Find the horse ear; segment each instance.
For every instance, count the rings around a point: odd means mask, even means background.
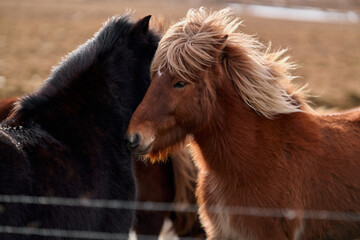
[[[228,39],[228,35],[227,34],[225,35],[220,39],[219,44],[220,48],[219,46],[219,50],[223,50],[225,46],[226,40]]]
[[[151,15],[149,15],[140,20],[136,23],[134,25],[131,29],[129,33],[131,36],[134,35],[139,35],[137,34],[146,35],[148,33],[149,29],[149,21],[151,17]]]
[[[225,44],[228,37],[227,33],[225,36],[223,36],[219,42],[220,58],[220,62],[222,62],[226,56],[227,52],[226,54],[226,44]]]

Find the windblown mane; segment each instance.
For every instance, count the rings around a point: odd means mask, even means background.
[[[175,77],[192,82],[201,73],[205,72],[216,64],[221,64],[223,71],[233,82],[235,88],[239,95],[247,105],[263,116],[270,118],[277,114],[299,112],[310,108],[304,99],[305,95],[301,88],[293,86],[292,81],[295,77],[288,72],[295,68],[294,64],[288,62],[288,57],[283,56],[286,50],[271,52],[270,47],[266,47],[252,36],[239,32],[238,28],[242,22],[234,16],[229,8],[209,13],[203,8],[198,9],[189,9],[186,18],[170,27],[161,40],[151,67],[152,76],[158,71],[166,70]]]

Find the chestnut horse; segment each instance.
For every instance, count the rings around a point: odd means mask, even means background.
[[[306,94],[292,84],[290,71],[294,66],[283,56],[284,51],[272,52],[253,37],[238,31],[241,22],[227,9],[209,13],[204,8],[189,10],[185,19],[171,26],[160,42],[151,67],[152,81],[143,100],[131,118],[127,134],[128,144],[134,153],[156,159],[174,151],[188,135],[193,136],[192,149],[195,162],[199,169],[197,191],[200,218],[209,239],[277,239],[352,239],[360,236],[360,223],[345,217],[339,220],[310,217],[305,213],[310,210],[360,212],[360,110],[332,115],[320,115],[315,113],[304,100]],[[285,214],[263,217],[227,212],[228,207],[255,207],[263,209],[278,209]],[[285,213],[286,209],[295,209],[297,214],[288,217]]]

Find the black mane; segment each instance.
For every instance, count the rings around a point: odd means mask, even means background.
[[[96,64],[104,58],[108,58],[112,51],[117,51],[116,54],[121,54],[121,48],[117,45],[125,44],[126,37],[131,34],[131,28],[134,27],[134,23],[130,21],[130,14],[124,14],[123,16],[117,17],[113,17],[106,22],[105,22],[103,26],[93,37],[63,58],[59,65],[52,68],[51,74],[44,82],[42,87],[38,89],[35,93],[27,96],[22,99],[20,108],[31,110],[41,105],[42,102],[45,102],[54,95],[61,91],[65,91],[72,84],[79,79],[82,74],[87,72],[95,64]],[[146,41],[145,46],[148,45],[148,49],[141,54],[147,54],[147,58],[152,58],[155,52],[160,37],[154,32],[150,31],[142,41]],[[130,55],[128,61],[132,61]],[[115,71],[112,69],[107,69],[110,71]]]

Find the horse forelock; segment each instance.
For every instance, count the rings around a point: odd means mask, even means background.
[[[161,71],[168,70],[170,74],[188,81],[193,81],[199,72],[203,72],[208,68],[214,65],[217,61],[216,57],[221,51],[220,46],[226,33],[223,31],[216,31],[216,28],[224,24],[226,25],[226,30],[231,31],[237,28],[240,23],[235,20],[230,19],[226,22],[221,22],[216,18],[210,19],[206,14],[204,9],[197,10],[192,9],[187,13],[187,17],[183,20],[170,27],[160,41],[159,46],[154,58],[152,65],[152,75],[156,74],[159,68]]]
[[[297,66],[288,61],[288,57],[284,56],[286,50],[282,50],[273,52],[262,44],[253,36],[237,31],[242,21],[233,15],[232,11],[228,8],[219,11],[209,12],[203,8],[189,10],[185,19],[171,26],[160,41],[159,46],[151,66],[151,73],[152,77],[160,71],[168,71],[171,76],[195,83],[200,74],[212,70],[215,65],[220,66],[225,77],[231,80],[238,95],[247,105],[261,115],[271,119],[276,114],[298,112],[310,108],[304,99],[305,95],[302,89],[292,84],[292,80],[296,78],[289,73]],[[222,78],[211,78],[212,84],[222,81]]]

